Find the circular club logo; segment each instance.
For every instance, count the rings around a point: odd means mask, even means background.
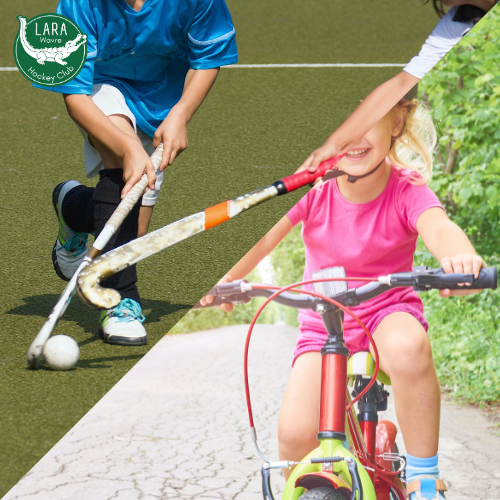
[[[18,67],[25,77],[35,83],[45,86],[56,86],[64,84],[74,78],[82,68],[85,62],[87,54],[87,37],[73,21],[63,16],[56,14],[43,14],[28,20],[22,16],[18,16],[20,28],[14,44],[14,56]]]

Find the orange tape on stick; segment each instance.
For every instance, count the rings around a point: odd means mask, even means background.
[[[213,227],[229,219],[230,217],[230,201],[227,201],[208,208],[205,211],[205,230]]]

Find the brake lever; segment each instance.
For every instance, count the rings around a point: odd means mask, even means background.
[[[205,295],[213,295],[217,297],[227,296],[232,295],[245,293],[244,285],[248,284],[248,280],[237,280],[232,282],[226,283],[218,284],[211,288]]]

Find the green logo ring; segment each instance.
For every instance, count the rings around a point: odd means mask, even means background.
[[[16,63],[22,74],[30,81],[45,86],[57,86],[66,83],[74,78],[83,68],[87,55],[87,35],[83,34],[77,23],[62,15],[49,13],[36,16],[29,20],[22,16],[18,16],[20,28],[15,40],[13,50]]]

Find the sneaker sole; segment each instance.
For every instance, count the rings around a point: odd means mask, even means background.
[[[57,208],[58,203],[60,194],[63,188],[69,183],[74,183],[69,190],[68,188],[68,192],[72,189],[80,184],[79,182],[70,180],[71,181],[66,181],[59,184],[54,188],[52,195],[52,202],[56,215],[59,225],[59,214]],[[52,261],[54,269],[59,278],[69,283],[70,279],[71,278],[67,278],[63,273],[58,264],[57,259],[57,254],[56,250],[57,244],[57,240],[59,237],[59,230],[58,235],[52,251]]]
[[[142,337],[134,338],[115,336],[110,336],[104,333],[102,329],[99,329],[99,332],[102,338],[104,343],[115,345],[126,346],[141,346],[147,344],[147,336]]]
[[[71,278],[67,278],[63,273],[58,264],[57,259],[57,251],[56,249],[58,237],[57,236],[52,252],[52,261],[54,269],[59,278],[69,283],[70,279]]]

